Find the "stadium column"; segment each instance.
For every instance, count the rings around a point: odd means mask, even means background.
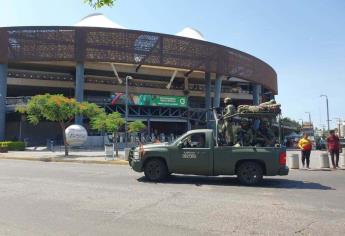
[[[255,105],[259,105],[260,103],[260,99],[261,101],[260,96],[261,98],[262,89],[261,85],[257,84],[253,84],[253,104]]]
[[[151,137],[151,120],[149,116],[147,119],[147,132],[149,137]]]
[[[6,106],[7,86],[7,64],[0,64],[0,141],[4,141],[5,140],[6,122]]]
[[[189,93],[185,96],[187,96],[187,120],[186,118],[187,124],[187,131],[191,130],[191,126],[190,113],[190,97]],[[184,87],[185,91],[189,91],[189,82],[188,77],[185,77],[184,80]]]
[[[211,115],[210,107],[211,109],[211,74],[208,72],[206,72],[205,75],[205,102],[206,116],[206,120],[207,128],[210,128],[211,126],[210,117],[211,119],[210,113]]]
[[[77,62],[76,67],[76,74],[75,93],[75,98],[77,102],[83,102],[84,98],[84,64],[81,62]],[[76,116],[75,120],[75,124],[77,124],[82,125],[83,121],[83,117],[81,116]]]
[[[216,76],[215,85],[214,94],[213,107],[220,107],[221,92],[221,88],[223,76],[217,74]]]

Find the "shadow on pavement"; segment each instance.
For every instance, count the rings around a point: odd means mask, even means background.
[[[170,177],[160,184],[189,184],[197,186],[209,185],[222,186],[228,186],[251,187],[255,188],[259,187],[270,188],[293,189],[300,189],[323,190],[335,190],[335,188],[323,185],[319,183],[303,181],[298,180],[280,179],[275,179],[265,178],[261,184],[257,186],[243,186],[238,182],[236,177],[212,177],[198,176],[176,175],[171,175]],[[152,184],[157,184],[154,182],[149,182],[145,177],[141,177],[137,179],[140,183],[141,182]]]
[[[261,187],[274,188],[296,189],[302,189],[321,190],[336,190],[335,188],[317,183],[313,182],[296,180],[282,179],[264,179],[263,183],[259,186]]]

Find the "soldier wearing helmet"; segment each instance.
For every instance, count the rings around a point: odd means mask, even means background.
[[[270,125],[270,122],[266,119],[262,119],[259,128],[256,133],[255,138],[256,144],[259,146],[274,146],[276,139],[275,135]]]
[[[249,146],[253,145],[254,137],[252,128],[249,121],[245,119],[242,119],[240,125],[241,123],[241,127],[237,130],[236,135],[236,143],[238,143],[242,146]]]
[[[224,100],[225,107],[224,111],[225,115],[231,115],[235,114],[236,110],[233,104],[232,103],[232,99],[228,97],[227,96]]]
[[[232,120],[230,119],[225,119],[222,127],[222,131],[225,137],[225,140],[228,145],[233,145],[235,141],[233,127]],[[232,102],[231,98],[228,97],[224,99],[225,108],[224,109],[224,116],[227,117],[235,114],[236,112],[236,110]]]

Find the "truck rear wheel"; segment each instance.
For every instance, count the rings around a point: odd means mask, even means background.
[[[246,185],[256,185],[260,183],[262,181],[263,177],[263,169],[261,165],[255,162],[250,161],[246,161],[239,166],[236,173],[237,173],[237,177],[240,183]]]
[[[146,178],[151,181],[160,181],[164,180],[167,176],[168,174],[168,170],[166,165],[165,162],[159,159],[150,159],[152,160],[148,160],[144,167],[144,173]]]

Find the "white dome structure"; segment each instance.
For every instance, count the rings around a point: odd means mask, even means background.
[[[82,18],[80,22],[77,23],[73,26],[88,27],[100,27],[109,28],[126,29],[125,27],[116,23],[115,23],[102,14],[100,13],[95,13],[91,14],[86,16],[87,17]]]
[[[179,32],[175,34],[178,36],[180,36],[190,38],[201,40],[205,41],[205,39],[202,33],[199,31],[195,29],[190,27],[187,27],[183,29]]]

